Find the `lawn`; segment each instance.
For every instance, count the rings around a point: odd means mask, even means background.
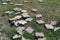
[[[46,28],[41,25],[37,24],[35,21],[36,19],[34,15],[37,14],[41,13],[42,14],[43,14],[44,19],[48,24],[50,21],[51,20],[60,20],[60,0],[44,0],[44,2],[40,3],[39,4],[38,0],[29,0],[33,2],[31,3],[24,3],[23,0],[13,0],[13,3],[21,3],[25,4],[21,7],[19,8],[26,9],[28,10],[31,17],[35,19],[34,20],[26,25],[24,25],[25,27],[30,26],[37,32],[38,31],[39,32],[43,32],[44,33],[46,38],[48,39],[46,40],[59,40],[60,38],[60,30],[59,30],[55,32],[51,30],[47,30]],[[14,5],[7,4],[9,5],[4,5],[0,4],[0,16],[5,13],[3,12],[7,10],[12,10],[13,6]],[[32,40],[35,40],[33,36],[30,34],[26,32],[25,31],[24,37],[29,38]],[[31,12],[30,9],[31,8],[37,8],[38,10],[38,12],[36,13]],[[11,15],[4,15],[4,18],[8,18],[7,19],[11,17],[12,16],[12,18],[15,14],[13,12],[13,15],[9,16]],[[6,31],[8,31],[7,29]],[[1,21],[0,20],[0,22],[1,22]],[[7,24],[6,23],[6,25],[7,25]],[[14,28],[14,27],[13,26],[13,28]],[[11,31],[12,31],[12,30],[11,29]],[[33,33],[32,32],[32,34],[33,34]],[[26,35],[27,35],[27,36],[26,37]]]

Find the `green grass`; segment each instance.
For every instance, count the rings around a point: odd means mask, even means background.
[[[27,27],[30,26],[37,32],[38,31],[39,32],[43,32],[44,33],[46,38],[48,39],[46,40],[59,40],[60,38],[60,30],[59,30],[55,32],[51,31],[53,30],[48,30],[44,27],[43,26],[38,24],[35,22],[36,18],[35,19],[34,15],[39,13],[43,14],[44,19],[47,23],[48,22],[51,20],[60,20],[60,0],[44,0],[44,2],[42,3],[38,3],[38,0],[30,0],[33,2],[31,3],[23,3],[23,0],[13,0],[13,3],[18,3],[16,2],[21,3],[25,4],[23,5],[25,6],[19,8],[26,9],[28,10],[30,15],[31,15],[32,18],[34,18],[34,20],[26,25],[23,26]],[[12,10],[13,6],[14,5],[7,4],[9,5],[1,5],[0,3],[0,15],[5,13],[3,12],[7,10]],[[26,32],[25,32],[24,36],[27,38],[31,38],[29,39],[34,40],[34,37],[30,34]],[[30,8],[34,8],[33,7],[38,9],[38,12],[36,13],[31,12],[30,9]],[[10,15],[6,15],[6,13],[4,17],[7,18],[8,18],[12,16],[13,18],[15,16],[14,12],[11,16]],[[13,28],[14,28],[14,27],[13,26]],[[7,31],[8,31],[8,30],[7,29]],[[11,29],[11,31],[12,31],[12,30]]]
[[[23,33],[25,34],[23,34],[26,39],[34,40],[34,36],[26,32]]]

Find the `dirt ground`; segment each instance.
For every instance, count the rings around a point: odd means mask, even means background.
[[[9,30],[10,29],[10,25],[5,17],[1,17],[0,15],[0,31],[5,30]],[[0,40],[10,40],[8,36],[6,35],[8,34],[2,33],[0,35]]]
[[[0,40],[10,40],[9,36],[8,38],[7,35],[5,33],[1,33],[0,36]]]

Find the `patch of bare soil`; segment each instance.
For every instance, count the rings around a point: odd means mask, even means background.
[[[0,17],[0,29],[10,29],[10,25],[7,20],[8,19],[4,17]]]
[[[0,31],[7,30],[11,29],[11,27],[9,23],[8,22],[6,17],[1,17],[0,15]],[[9,40],[11,39],[7,36],[9,35],[7,35],[3,32],[1,36],[0,34],[0,40]]]
[[[10,38],[4,33],[0,33],[0,40],[10,40]]]

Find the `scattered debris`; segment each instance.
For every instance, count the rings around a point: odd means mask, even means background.
[[[6,11],[3,13],[10,14],[11,14],[15,11]]]
[[[25,19],[25,21],[29,22],[33,20],[33,18],[29,18]]]
[[[13,18],[8,19],[10,20],[17,20],[23,17],[20,15],[18,15]]]
[[[22,18],[22,16],[20,15],[18,15],[13,18],[16,20]]]
[[[43,2],[45,0],[38,0],[39,2]]]
[[[25,27],[21,27],[22,24],[23,26],[29,22],[30,22],[34,19],[32,18],[31,18],[28,12],[28,10],[22,9],[17,6],[22,6],[25,4],[22,4],[16,3],[13,5],[17,7],[15,7],[14,6],[13,11],[6,11],[3,13],[7,14],[11,14],[15,12],[16,16],[14,18],[10,18],[9,21],[15,25],[16,26],[17,26],[16,30],[18,34],[16,34],[12,37],[13,39],[18,38],[20,38],[22,35],[22,40],[28,40],[30,39],[25,39],[23,36],[24,31],[28,32],[29,33],[34,33],[32,32],[36,30],[32,29],[34,28],[28,27],[25,29]],[[54,29],[55,32],[56,31],[60,29],[60,27],[56,27],[54,28],[54,25],[58,24],[57,23],[57,21],[51,21],[51,23],[49,24],[45,24],[45,21],[41,19],[42,20],[38,20],[37,18],[36,22],[39,24],[44,24],[47,29]],[[36,35],[34,36],[38,38],[38,40],[46,40],[45,36],[43,32],[35,32],[34,34]],[[14,3],[12,2],[11,1],[13,0],[1,0],[3,1],[7,1],[2,3],[3,5],[7,5],[9,1],[11,5],[12,4]],[[36,14],[35,17],[38,18],[42,18],[44,16],[41,14]],[[31,11],[36,13],[38,10],[39,9],[33,8],[32,7]],[[29,1],[28,0],[24,0],[24,3],[28,3]],[[38,0],[39,2],[43,2],[45,0]],[[1,32],[0,34],[1,36]],[[1,39],[2,40],[2,36]],[[31,3],[32,3],[32,2],[31,1]],[[20,15],[17,15],[18,14]],[[59,23],[60,25],[60,22]],[[20,26],[20,27],[19,28],[19,26]]]
[[[13,37],[13,39],[20,38],[21,36],[22,35],[15,34]]]
[[[28,0],[24,0],[24,3],[28,3],[29,1]]]
[[[15,11],[19,11],[18,12],[22,10],[21,8],[16,7],[12,9]]]
[[[37,20],[36,22],[39,24],[43,24],[46,23],[42,20]]]
[[[27,14],[22,14],[22,17],[25,18],[29,18],[31,16]]]
[[[59,22],[55,21],[51,21],[50,25],[51,23],[51,25],[55,25]]]
[[[55,29],[53,28],[55,27],[50,24],[45,24],[45,27],[48,29]]]
[[[39,11],[35,8],[32,8],[31,10],[32,12],[36,12]]]
[[[9,2],[13,1],[11,0],[2,0],[4,3],[4,1]]]
[[[37,38],[43,38],[44,37],[44,33],[40,32],[36,32],[35,35]]]
[[[26,13],[28,11],[26,10],[21,10],[22,13]]]
[[[31,33],[35,30],[30,27],[28,27],[24,30],[28,32],[29,33]]]
[[[60,27],[55,27],[54,30],[55,31],[59,30],[60,28]]]
[[[14,6],[23,6],[23,4],[19,4],[18,3],[14,4]]]
[[[4,5],[7,5],[7,3],[5,2],[1,3]]]
[[[42,14],[38,14],[37,13],[36,18],[41,18],[42,16]]]
[[[18,23],[23,25],[27,23],[27,21],[23,20],[19,20],[21,21],[15,21]]]
[[[22,40],[27,40],[23,37],[22,35]]]
[[[23,35],[23,30],[26,28],[24,27],[17,27],[16,29],[19,34]]]

